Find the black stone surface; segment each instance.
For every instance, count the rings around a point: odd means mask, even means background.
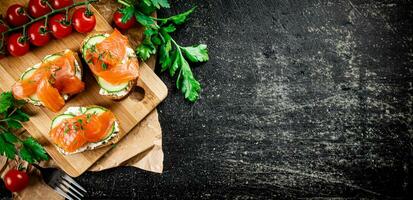
[[[194,104],[186,103],[168,75],[161,75],[169,89],[170,95],[159,107],[165,154],[165,171],[162,176],[126,166],[97,173],[87,173],[76,179],[89,190],[89,199],[294,199],[298,198],[407,199],[412,192],[413,148],[412,109],[413,51],[412,38],[413,2],[405,0],[242,0],[181,0],[172,2],[172,10],[161,12],[160,16],[181,12],[194,6],[199,6],[187,24],[180,29],[174,37],[183,45],[206,43],[209,48],[211,60],[207,63],[193,68],[194,73],[203,85],[201,99]],[[1,195],[6,194],[2,188]]]

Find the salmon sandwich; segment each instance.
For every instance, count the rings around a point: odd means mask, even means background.
[[[130,47],[129,42],[126,36],[122,35],[116,28],[111,34],[106,33],[101,35],[101,33],[89,35],[82,43],[81,48],[82,55],[96,79],[100,87],[99,95],[107,96],[113,99],[120,99],[128,95],[128,94],[136,83],[139,73],[139,63],[136,57],[134,50]]]
[[[17,99],[26,101],[34,105],[40,106],[42,105],[54,112],[58,112],[65,104],[69,97],[81,92],[85,89],[85,85],[82,79],[82,66],[76,53],[70,50],[65,50],[65,51],[46,56],[41,62],[29,68],[23,73],[18,81],[13,85],[12,90],[13,96]]]
[[[82,107],[69,107],[64,113],[57,116],[52,120],[49,136],[54,144],[61,153],[67,155],[81,152],[105,146],[117,142],[119,138],[118,134],[120,130],[118,121],[113,113],[104,107],[92,105],[94,106]]]

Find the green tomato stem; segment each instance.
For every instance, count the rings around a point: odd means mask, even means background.
[[[27,41],[28,37],[27,39],[26,26],[25,24],[23,27],[22,35],[24,35],[20,38],[19,39],[20,44],[21,43]]]
[[[29,15],[26,15],[32,22],[33,18]]]
[[[0,20],[0,24],[2,24],[8,28],[9,28],[11,27],[6,24],[8,23],[5,23],[1,18]]]
[[[48,17],[47,15],[45,19],[44,25],[45,33],[47,31]]]
[[[93,13],[90,9],[90,4],[88,3],[87,2],[86,7],[85,16],[89,18],[90,17],[94,14]]]
[[[69,16],[68,18],[69,13],[69,9],[67,7],[65,10],[65,21],[69,21]]]
[[[48,1],[44,1],[49,8],[53,11],[55,10],[50,4]]]

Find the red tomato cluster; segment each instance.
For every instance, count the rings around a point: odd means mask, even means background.
[[[28,23],[32,23],[26,28],[26,34],[22,33],[21,29],[14,33],[12,33],[4,38],[3,47],[7,49],[8,53],[13,56],[22,56],[30,50],[30,44],[34,46],[45,46],[52,38],[61,39],[71,34],[74,28],[78,33],[86,33],[92,31],[96,24],[96,19],[92,12],[84,7],[75,8],[71,15],[66,18],[67,14],[64,12],[56,12],[56,14],[49,14],[57,9],[61,9],[75,4],[73,0],[30,0],[26,9],[23,5],[17,4],[11,5],[7,10],[5,17],[6,24],[0,22],[0,40],[3,33],[15,27],[19,27]],[[43,20],[33,21],[40,17],[46,18],[43,15],[49,15],[47,23]],[[1,59],[4,55],[0,55]]]

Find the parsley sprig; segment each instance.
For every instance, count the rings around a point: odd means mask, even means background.
[[[157,9],[170,7],[168,0],[143,0],[139,1],[129,0],[118,0],[118,2],[125,6],[125,7],[120,10],[123,15],[122,20],[125,22],[134,16],[138,22],[145,27],[144,35],[144,39],[140,45],[136,48],[136,55],[144,61],[154,54],[159,53],[159,57],[158,57],[162,72],[168,71],[171,77],[177,76],[176,87],[181,90],[187,100],[194,102],[199,98],[199,94],[201,90],[201,86],[194,76],[190,67],[189,63],[205,62],[209,60],[207,45],[203,44],[191,46],[181,46],[172,38],[171,34],[176,31],[176,27],[183,24],[187,20],[189,15],[195,10],[195,7],[189,10],[179,14],[165,18],[155,18],[150,15]]]
[[[12,133],[14,129],[15,130],[22,128],[21,123],[29,120],[29,116],[20,108],[26,103],[23,101],[14,99],[14,98],[11,92],[4,92],[0,94],[0,155],[4,155],[10,159],[14,159],[16,155],[30,163],[37,162],[43,160],[48,160],[48,156],[43,148],[34,138],[30,137],[23,140],[18,137]]]

